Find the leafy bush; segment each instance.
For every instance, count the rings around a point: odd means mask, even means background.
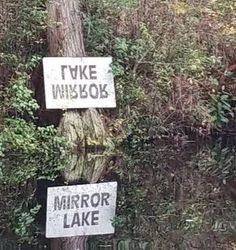
[[[67,163],[70,148],[69,145],[63,137],[57,135],[57,130],[53,127],[39,128],[31,122],[20,119],[11,119],[7,118],[2,126],[4,127],[0,134],[0,151],[1,155],[0,174],[0,191],[2,195],[0,202],[0,207],[2,207],[2,202],[7,203],[11,203],[8,210],[2,210],[0,217],[1,224],[1,228],[5,229],[11,219],[11,228],[17,235],[21,241],[27,241],[31,243],[34,241],[38,233],[37,225],[35,223],[35,217],[39,209],[38,205],[35,208],[35,201],[30,203],[26,206],[21,206],[31,197],[32,201],[35,188],[35,181],[38,179],[42,179],[53,180],[60,175]],[[32,186],[32,188],[28,190],[28,186]]]
[[[34,234],[36,229],[37,231],[37,226],[36,228],[37,223],[35,222],[36,216],[39,211],[41,207],[40,205],[37,205],[32,208],[29,209],[29,211],[25,210],[25,212],[23,207],[18,208],[14,210],[14,218],[13,225],[15,233],[19,238],[21,242],[24,242],[35,243],[35,241]]]
[[[178,1],[174,3],[159,1],[139,1],[138,5],[125,4],[107,0],[83,4],[88,7],[84,9],[85,23],[85,37],[88,50],[90,54],[99,55],[110,55],[114,57],[113,70],[116,80],[116,84],[119,113],[128,123],[132,123],[132,114],[146,115],[147,113],[157,117],[168,134],[185,133],[185,128],[191,127],[190,131],[201,134],[202,127],[208,131],[213,131],[216,127],[222,131],[227,128],[228,124],[234,122],[234,102],[235,90],[234,69],[228,77],[226,73],[235,61],[235,35],[233,23],[229,20],[228,16],[235,18],[235,5],[233,1],[215,1],[207,4],[197,1]],[[225,88],[228,98],[220,90],[222,84]],[[212,79],[218,82],[218,88],[213,84]],[[217,90],[212,94],[212,89]]]
[[[125,0],[119,1],[109,0],[83,1],[84,36],[87,54],[94,56],[113,56],[113,70],[116,84],[118,109],[111,115],[123,121],[126,133],[126,146],[138,154],[145,154],[144,161],[148,161],[149,151],[142,151],[150,148],[150,141],[158,139],[162,136],[173,137],[194,131],[202,136],[202,130],[213,131],[216,127],[219,132],[224,132],[229,124],[235,124],[235,54],[236,50],[235,35],[235,0],[226,1],[220,0],[207,2],[201,1],[179,1]],[[31,74],[47,52],[45,35],[46,31],[46,15],[45,0],[25,0],[21,1],[11,0],[12,8],[7,14],[18,17],[14,20],[5,18],[6,22],[1,40],[0,66],[9,70],[9,81],[0,87],[1,100],[0,127],[0,154],[2,158],[0,169],[0,189],[3,194],[1,204],[10,204],[10,207],[16,207],[12,225],[19,236],[24,240],[32,240],[31,235],[36,232],[31,227],[39,207],[23,206],[19,200],[29,200],[34,191],[22,195],[22,190],[39,178],[55,179],[66,164],[66,157],[69,147],[64,138],[58,136],[55,127],[38,127],[34,116],[38,106],[30,88]],[[130,206],[135,209],[137,200],[144,204],[145,192],[137,181],[127,189],[128,195],[137,193],[136,199]],[[6,211],[0,217],[1,225],[5,226],[13,211]],[[166,211],[173,209],[172,203],[168,206],[169,201],[163,201]],[[136,161],[129,164],[130,169],[135,170]],[[122,218],[118,218],[116,222],[120,225],[124,222]],[[227,161],[227,155],[222,158]],[[161,178],[164,184],[165,178]]]
[[[218,127],[222,127],[225,124],[229,123],[230,119],[234,119],[235,117],[235,111],[236,97],[233,96],[229,93],[223,90],[218,92],[210,94],[211,99],[211,103],[209,105],[209,111],[212,118],[212,122]]]
[[[44,127],[37,127],[35,115],[39,107],[31,89],[31,77],[32,73],[38,66],[41,61],[42,57],[46,52],[45,40],[46,24],[46,9],[44,0],[30,0],[16,1],[12,0],[7,13],[10,18],[6,16],[4,26],[5,30],[1,35],[0,45],[1,49],[0,58],[0,66],[2,71],[6,70],[8,82],[2,82],[1,91],[0,150],[0,187],[1,197],[0,201],[1,213],[0,218],[1,224],[0,228],[4,231],[7,227],[16,234],[21,242],[26,241],[33,243],[38,233],[36,218],[38,212],[40,208],[37,204],[33,197],[35,190],[35,181],[40,178],[54,180],[61,172],[66,164],[68,159],[67,154],[70,148],[65,138],[58,136],[57,129],[52,126]],[[9,7],[9,3],[7,1],[3,8]],[[2,209],[6,207],[6,204],[9,209]]]

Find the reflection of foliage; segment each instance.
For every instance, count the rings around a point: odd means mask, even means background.
[[[35,230],[37,230],[36,224],[35,222],[36,216],[40,208],[40,205],[36,205],[35,207],[29,209],[29,211],[24,211],[22,207],[19,208],[14,211],[14,219],[13,224],[14,222],[14,227],[16,235],[20,238],[23,243],[24,241],[33,242],[34,240],[34,236]]]
[[[220,192],[221,185],[217,179],[211,179],[208,171],[204,172],[198,163],[196,169],[196,156],[200,160],[206,163],[212,164],[212,160],[208,154],[204,155],[193,146],[188,145],[181,148],[159,141],[158,149],[150,144],[141,150],[136,148],[129,148],[128,155],[122,170],[118,171],[122,182],[122,189],[119,196],[118,207],[118,214],[123,217],[126,217],[126,225],[119,229],[120,235],[128,235],[132,238],[137,237],[153,240],[160,249],[172,249],[171,246],[178,246],[182,249],[191,249],[189,245],[200,245],[200,249],[209,249],[206,247],[213,247],[217,245],[218,232],[212,232],[215,222],[220,220],[231,221],[235,221],[235,206],[228,198],[227,194]],[[233,151],[227,151],[223,150],[222,156],[218,156],[220,160],[235,158]],[[215,239],[211,237],[214,234]],[[222,245],[225,245],[222,239]]]
[[[235,174],[236,168],[235,170],[236,165],[235,150],[234,148],[224,147],[219,143],[212,148],[207,148],[201,151],[196,157],[196,164],[202,172],[203,171],[208,172],[211,176],[215,176],[221,179],[221,180],[229,178],[232,178]]]
[[[40,178],[53,180],[60,174],[66,163],[67,155],[67,144],[63,138],[57,136],[56,130],[52,127],[42,128],[38,128],[32,123],[27,122],[22,119],[5,119],[4,128],[0,134],[1,152],[2,156],[0,167],[0,191],[2,195],[0,201],[1,213],[0,218],[2,230],[6,229],[6,225],[11,221],[11,227],[20,239],[32,242],[37,231],[34,219],[39,207],[35,203],[32,198],[35,187],[35,180]],[[8,210],[3,209],[7,203]],[[33,201],[28,202],[29,198]]]
[[[39,178],[49,178],[54,179],[64,166],[67,152],[65,139],[56,135],[56,130],[52,127],[42,128],[38,128],[32,123],[27,123],[21,119],[7,119],[4,125],[5,127],[0,134],[1,152],[4,157],[2,160],[1,171],[1,176],[0,180],[7,184],[15,185],[23,183],[35,176]],[[20,162],[22,164],[21,169],[19,166]]]
[[[212,220],[222,217],[222,210],[226,216],[233,218],[234,206],[219,192],[220,186],[217,180],[208,180],[209,176],[215,176],[225,179],[234,174],[234,150],[217,148],[202,150],[193,158],[188,151],[188,145],[182,148],[179,133],[184,134],[186,127],[201,133],[203,127],[218,128],[222,132],[226,124],[235,123],[235,71],[234,67],[235,59],[235,0],[223,0],[211,1],[207,4],[203,1],[165,1],[139,0],[139,6],[135,0],[92,0],[83,2],[83,17],[86,49],[89,55],[98,56],[114,56],[113,70],[116,79],[118,106],[117,113],[113,116],[121,118],[126,126],[128,155],[126,159],[126,166],[119,170],[122,186],[119,199],[119,216],[115,223],[122,224],[126,218],[126,233],[142,236],[142,232],[156,240],[158,247],[165,249],[174,249],[177,245],[184,250],[182,237],[194,238],[194,233],[210,227]],[[22,205],[22,200],[27,202],[34,192],[34,181],[38,178],[54,179],[64,166],[67,146],[63,138],[58,137],[53,127],[39,128],[35,125],[34,115],[38,106],[29,87],[32,73],[45,53],[45,0],[23,0],[13,13],[7,13],[10,17],[17,13],[17,21],[7,26],[0,44],[3,51],[0,55],[1,65],[9,70],[9,84],[4,83],[5,94],[1,97],[1,115],[0,154],[5,157],[0,164],[1,198],[1,207],[8,207],[16,209],[14,225],[19,236],[32,240],[26,227],[30,226],[37,210],[31,210],[35,204]],[[177,146],[167,144],[163,146],[158,139],[162,136],[176,136]],[[2,228],[6,226],[8,219],[14,212],[4,210],[0,217]],[[150,231],[145,233],[145,225],[150,226]],[[20,1],[8,0],[14,5]],[[150,145],[151,139],[156,145]]]
[[[126,223],[126,219],[124,215],[119,215],[121,216],[115,216],[112,221],[112,225],[117,228],[118,227],[123,227]]]

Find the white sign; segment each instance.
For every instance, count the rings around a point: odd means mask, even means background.
[[[83,185],[79,185],[56,187],[52,187],[48,188],[47,205],[46,237],[49,238],[66,237],[88,235],[114,234],[114,228],[112,225],[112,220],[115,215],[117,191],[117,182],[110,182],[108,183],[91,184]]]
[[[111,68],[112,58],[110,57],[82,57],[78,58],[68,57],[48,57],[43,59],[44,77],[46,104],[46,109],[61,109],[84,108],[112,108],[116,107],[114,81]]]

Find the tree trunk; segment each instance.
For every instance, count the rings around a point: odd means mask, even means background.
[[[63,56],[80,57],[85,56],[85,52],[83,40],[82,25],[80,15],[80,0],[48,0],[48,40],[49,52],[51,56]]]
[[[70,163],[66,169],[64,175],[68,182],[74,182],[82,178],[87,180],[89,182],[96,182],[103,171],[104,165],[104,161],[99,158],[98,159],[86,162],[81,155],[78,154],[86,151],[89,146],[106,146],[108,142],[103,122],[97,110],[93,109],[87,109],[89,110],[77,111],[66,111],[61,120],[58,131],[62,135],[66,137],[73,144],[73,150]],[[80,0],[48,0],[47,8],[48,14],[48,43],[50,56],[79,57],[85,56],[85,52],[83,40],[82,26],[80,14]],[[82,237],[60,238],[51,240],[51,250],[86,250],[87,237]]]

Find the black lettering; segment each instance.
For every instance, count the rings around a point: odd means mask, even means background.
[[[104,205],[108,206],[109,204],[108,199],[110,198],[110,194],[108,193],[102,193],[102,197],[101,206],[105,206]]]
[[[63,86],[65,87],[66,99],[69,99],[69,96],[68,85]]]
[[[98,214],[99,216],[99,211],[92,211],[91,218],[91,225],[98,225],[98,221],[99,219]],[[97,215],[96,217],[94,216]]]
[[[108,92],[106,90],[107,84],[102,84],[104,85],[100,84],[99,83],[100,97],[100,98],[104,99],[102,98],[107,98],[108,96]]]
[[[88,226],[89,226],[89,222],[87,221],[89,216],[90,212],[85,213],[84,211],[82,214],[82,226],[86,225],[85,224],[85,221]],[[85,215],[86,213],[86,217]]]
[[[61,99],[65,98],[64,97],[64,93],[65,95],[64,85],[61,85],[61,86],[57,84],[56,86],[54,85],[52,85],[53,99],[58,99],[58,97]]]
[[[66,196],[62,196],[60,199],[59,196],[55,196],[54,201],[54,210],[61,210],[61,209],[65,210],[66,208]]]
[[[71,201],[70,197],[71,199],[70,195],[68,196],[67,197],[67,209],[70,209],[70,199]]]
[[[91,198],[91,203],[92,207],[97,207],[99,205],[100,201],[100,194],[98,193],[96,193],[92,195]]]
[[[90,79],[93,80],[97,79],[97,74],[96,76],[97,73],[95,69],[96,69],[96,65],[89,65],[89,69]]]
[[[63,80],[65,80],[65,70],[67,67],[67,65],[61,65],[61,75]]]
[[[88,92],[85,90],[87,85],[79,85],[80,98],[83,99],[87,98],[88,96]]]
[[[78,210],[79,207],[79,203],[78,205],[79,197],[81,196],[77,195],[73,195],[71,198],[71,209],[77,208]]]
[[[73,80],[77,79],[78,70],[78,66],[75,66],[74,68],[71,66],[69,66],[71,76]]]
[[[87,207],[90,205],[88,205],[89,195],[85,194],[86,195],[82,195],[81,198],[81,208],[83,208],[84,207],[84,203],[86,208]]]
[[[76,90],[77,86],[78,85],[72,85],[74,86],[70,85],[69,84],[70,93],[70,97],[71,99],[75,99],[78,98],[78,94]]]
[[[83,67],[81,64],[79,68],[80,72],[80,77],[81,81],[83,79],[88,79],[88,78],[85,72],[87,68],[87,67],[85,64]]]
[[[67,223],[67,214],[64,214],[64,222],[63,227],[66,228],[70,228],[70,227]]]
[[[72,227],[76,224],[78,226],[80,226],[79,215],[78,213],[75,213],[72,221],[71,227]]]
[[[97,86],[95,85],[97,84],[91,84],[89,87],[89,92],[90,96],[94,99],[97,99],[99,94],[99,91]]]

